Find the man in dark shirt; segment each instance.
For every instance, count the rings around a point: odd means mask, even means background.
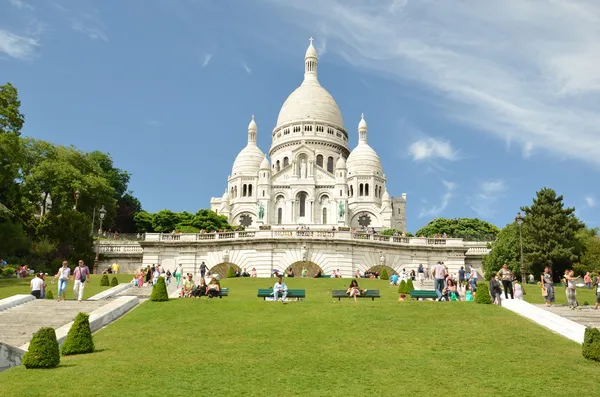
[[[459,275],[459,283],[460,285],[464,285],[465,281],[465,271],[463,266],[462,265],[458,273]]]
[[[205,277],[206,271],[209,268],[206,265],[204,261],[203,261],[200,266],[200,271],[202,279],[203,278]]]

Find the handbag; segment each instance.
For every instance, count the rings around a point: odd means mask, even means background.
[[[547,295],[548,297],[548,291],[546,287],[542,287],[542,296],[546,297]]]

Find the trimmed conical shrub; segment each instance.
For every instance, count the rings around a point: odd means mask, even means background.
[[[582,345],[582,354],[585,358],[589,360],[600,361],[600,331],[596,328],[586,328],[584,336],[584,341]]]
[[[406,289],[407,289],[406,293],[409,293],[414,290],[414,286],[413,282],[411,278],[409,278],[406,284]]]
[[[382,280],[389,280],[389,278],[388,273],[386,269],[384,269],[381,271],[380,278]]]
[[[234,270],[233,266],[230,266],[226,275],[226,278],[234,278],[235,276],[235,268]]]
[[[89,315],[80,311],[69,331],[65,340],[62,345],[61,352],[63,356],[70,355],[91,353],[94,352],[94,345],[89,320]]]
[[[118,281],[117,277],[113,277],[110,284],[111,287],[114,287],[119,285],[119,281]]]
[[[22,363],[27,369],[40,368],[56,368],[60,362],[60,357],[59,346],[56,337],[55,329],[48,327],[42,327],[34,335],[29,345],[28,352],[25,353]]]
[[[399,285],[398,290],[399,293],[407,293],[407,285],[405,280],[402,280]]]
[[[492,299],[490,295],[489,287],[487,284],[483,283],[478,285],[477,291],[475,297],[475,302],[481,304],[493,304]]]
[[[100,286],[109,286],[109,280],[108,275],[104,274],[101,279],[100,284]]]
[[[52,291],[48,290],[46,293],[46,299],[48,299],[53,300],[54,298]]]
[[[166,286],[164,277],[159,277],[156,284],[153,287],[150,299],[151,301],[158,302],[168,301],[169,299]]]

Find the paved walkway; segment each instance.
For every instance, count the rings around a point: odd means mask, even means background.
[[[593,310],[591,306],[582,306],[580,310],[572,310],[566,305],[555,305],[551,307],[548,307],[544,304],[535,305],[540,308],[563,317],[587,327],[594,327],[600,329],[600,310]]]
[[[89,313],[107,304],[109,301],[86,301],[78,302],[74,300],[61,301],[42,299],[38,299],[9,309],[5,311],[0,312],[0,341],[9,345],[19,347],[29,342],[34,333],[38,331],[40,327],[49,327],[58,328],[73,321],[79,312]]]
[[[149,299],[151,295],[152,287],[131,287],[123,291],[115,296],[136,296],[142,299]],[[167,291],[169,296],[177,290],[174,283],[167,286]]]

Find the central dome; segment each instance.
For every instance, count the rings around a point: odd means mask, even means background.
[[[280,111],[277,122],[277,128],[282,125],[305,120],[318,121],[330,124],[343,129],[344,126],[341,112],[336,102],[330,93],[321,86],[317,78],[317,69],[318,59],[316,50],[313,45],[311,41],[305,55],[305,67],[304,80],[300,86],[290,94],[284,103]]]
[[[280,111],[277,122],[277,126],[307,119],[325,122],[343,128],[343,120],[341,112],[336,102],[329,92],[321,86],[317,80],[306,80],[295,90],[291,93],[284,103]]]

